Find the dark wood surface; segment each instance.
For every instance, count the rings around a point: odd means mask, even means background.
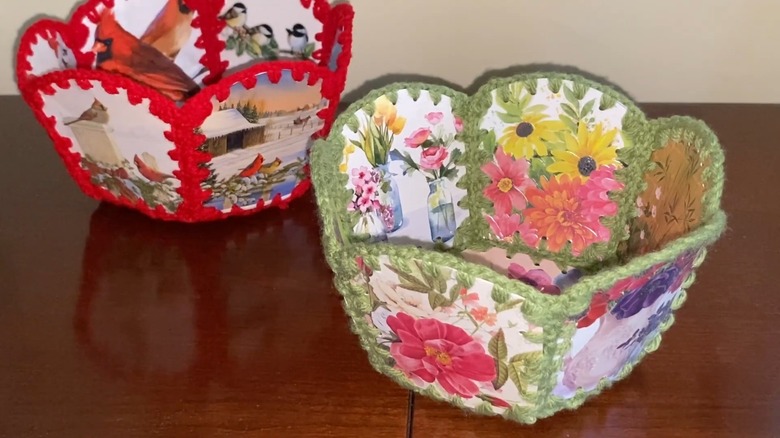
[[[349,328],[320,247],[317,222],[310,195],[294,203],[290,209],[212,224],[183,225],[155,222],[129,210],[102,205],[82,195],[60,164],[48,138],[18,97],[1,97],[0,130],[3,134],[0,212],[0,437],[248,436],[287,437],[471,437],[516,436],[587,437],[696,437],[701,436],[780,437],[780,202],[780,146],[774,134],[780,124],[780,106],[722,105],[642,105],[650,116],[685,114],[704,119],[718,133],[726,150],[728,175],[723,204],[729,215],[729,231],[712,250],[660,350],[647,357],[631,376],[579,408],[524,427],[501,419],[466,415],[458,409],[409,394],[372,370]]]

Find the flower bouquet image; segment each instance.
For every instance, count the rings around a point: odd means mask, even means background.
[[[603,84],[575,75],[542,72],[490,80],[471,97],[447,88],[421,83],[398,83],[373,91],[347,109],[335,122],[330,134],[313,147],[312,180],[323,228],[325,252],[354,331],[374,368],[404,387],[469,411],[529,423],[575,407],[629,374],[646,355],[659,347],[662,333],[671,327],[710,245],[718,240],[727,223],[721,207],[724,156],[715,134],[702,122],[685,116],[651,120],[627,97]]]
[[[67,169],[84,193],[95,199],[128,207],[154,218],[186,222],[206,221],[251,213],[274,206],[283,207],[306,192],[310,186],[308,158],[313,140],[328,134],[343,91],[351,56],[353,10],[348,3],[333,5],[324,0],[244,0],[240,2],[200,0],[90,0],[78,6],[67,22],[42,18],[24,31],[19,44],[16,73],[19,90],[52,140]]]

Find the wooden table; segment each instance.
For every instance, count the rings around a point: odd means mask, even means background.
[[[726,150],[728,178],[723,202],[730,218],[728,233],[712,250],[660,350],[652,354],[625,380],[575,411],[562,413],[527,427],[500,419],[470,416],[454,408],[411,395],[372,370],[349,328],[320,247],[312,197],[299,200],[288,211],[270,211],[253,217],[206,225],[182,225],[153,222],[134,212],[97,203],[82,195],[67,175],[49,141],[19,97],[0,97],[0,131],[3,135],[0,206],[0,436],[107,437],[139,436],[236,437],[483,437],[502,436],[617,437],[780,436],[780,149],[780,106],[704,105],[643,105],[650,115],[686,114],[702,118],[717,131]]]

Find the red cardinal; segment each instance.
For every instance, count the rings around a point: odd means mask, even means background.
[[[250,177],[254,175],[259,171],[262,166],[264,162],[264,157],[258,153],[256,158],[245,168],[239,173],[239,176],[244,177]]]
[[[107,9],[102,13],[100,22],[95,30],[95,42],[92,50],[97,54],[97,67],[104,70],[125,75],[156,89],[168,97],[176,101],[180,101],[195,94],[199,88],[197,84],[173,62],[155,48],[143,43],[123,28],[116,20],[112,12]]]
[[[147,153],[142,153],[147,162],[145,162],[136,154],[134,157],[134,162],[140,172],[144,177],[153,182],[160,183],[169,178],[173,178],[173,176],[165,174],[157,170],[156,161],[152,156]]]
[[[140,41],[155,48],[170,59],[174,59],[189,39],[192,32],[192,28],[191,24],[193,19],[194,13],[182,0],[168,0],[166,4],[160,11],[141,37]]]

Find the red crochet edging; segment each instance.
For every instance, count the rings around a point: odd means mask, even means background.
[[[33,111],[36,118],[46,130],[68,171],[81,190],[91,198],[136,210],[155,219],[189,222],[201,222],[251,214],[269,208],[286,208],[288,204],[306,193],[311,186],[308,164],[304,168],[304,177],[284,199],[278,194],[269,202],[261,201],[255,206],[247,210],[234,205],[229,214],[203,204],[210,195],[200,187],[208,174],[200,165],[211,160],[210,154],[197,151],[206,138],[194,132],[213,111],[211,97],[226,99],[231,86],[239,82],[253,87],[257,75],[267,73],[272,82],[277,82],[284,70],[289,70],[296,81],[306,78],[311,86],[320,81],[322,97],[328,100],[328,105],[316,114],[324,123],[323,128],[312,135],[312,139],[328,136],[344,87],[351,58],[352,24],[354,13],[350,5],[344,4],[331,8],[327,0],[300,0],[305,7],[312,7],[315,17],[323,23],[323,30],[314,37],[322,42],[322,47],[318,52],[319,62],[301,61],[271,61],[255,65],[228,77],[220,78],[227,63],[221,60],[223,45],[217,35],[225,25],[216,18],[222,6],[208,0],[187,0],[196,12],[201,35],[196,44],[206,52],[200,61],[209,71],[201,91],[179,108],[174,102],[153,89],[123,76],[91,69],[95,55],[81,51],[90,37],[83,20],[98,21],[97,9],[102,6],[113,7],[113,0],[89,0],[75,11],[68,23],[46,19],[35,23],[23,34],[18,48],[16,75],[21,95]],[[176,190],[182,201],[173,213],[160,206],[152,210],[141,198],[136,203],[122,196],[115,196],[108,189],[92,184],[90,173],[80,165],[81,154],[71,151],[72,141],[56,131],[56,119],[45,116],[43,95],[55,93],[54,85],[65,89],[75,84],[85,90],[92,88],[91,81],[97,81],[107,93],[112,94],[125,89],[130,104],[136,105],[149,98],[149,111],[171,128],[163,133],[173,148],[168,154],[180,167],[173,173],[182,185]],[[50,72],[37,76],[32,74],[31,55],[39,37],[50,36],[58,32],[74,54],[80,68]],[[336,71],[330,71],[328,67],[337,32],[342,51],[338,58]]]

